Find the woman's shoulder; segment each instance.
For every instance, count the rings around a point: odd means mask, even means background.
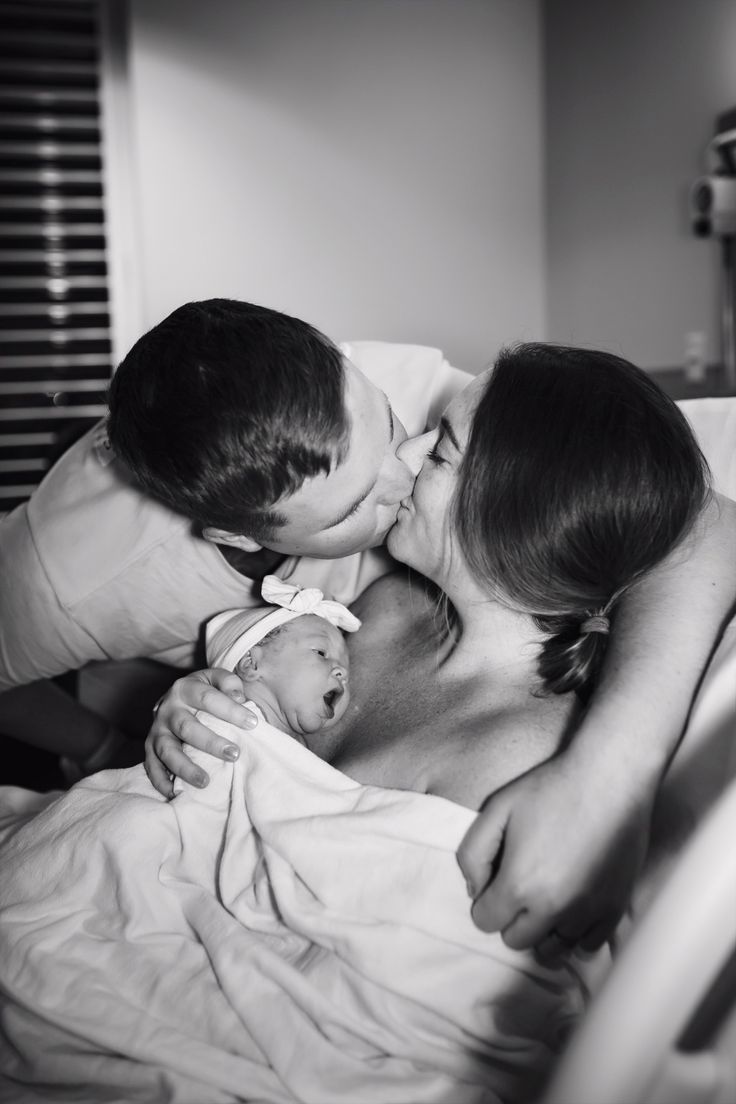
[[[351,606],[352,612],[362,620],[373,617],[379,613],[387,619],[393,618],[404,621],[434,613],[438,605],[438,593],[430,582],[404,566],[397,566],[396,570],[382,576],[369,585]]]
[[[564,743],[570,729],[574,724],[575,711],[571,704],[549,699],[531,699],[525,703],[521,701],[500,702],[496,708],[469,710],[454,728],[448,724],[448,738],[444,741],[428,774],[427,791],[476,809],[494,792],[554,755]]]

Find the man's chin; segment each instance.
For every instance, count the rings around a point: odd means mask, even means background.
[[[396,518],[393,518],[389,523],[376,538],[373,547],[381,546],[387,544],[389,536],[396,526]]]
[[[398,536],[399,528],[397,523],[394,523],[387,532],[385,540],[385,544],[388,551],[394,558],[398,558],[397,554]]]

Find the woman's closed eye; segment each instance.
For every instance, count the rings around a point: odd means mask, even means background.
[[[429,461],[435,465],[444,465],[450,463],[449,459],[441,455],[439,451],[440,446],[447,440],[450,444],[445,446],[447,448],[451,447],[456,452],[461,455],[460,447],[455,433],[448,419],[443,415],[440,420],[435,441],[431,448],[427,451],[426,456]]]
[[[435,465],[441,465],[448,462],[445,458],[441,456],[438,450],[440,442],[439,438],[427,453],[427,459]]]

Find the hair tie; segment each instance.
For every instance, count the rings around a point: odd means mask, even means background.
[[[610,623],[609,618],[603,615],[596,615],[588,618],[580,624],[580,634],[585,635],[591,633],[598,633],[608,635],[610,631]]]

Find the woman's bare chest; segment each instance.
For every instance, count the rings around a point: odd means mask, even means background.
[[[431,721],[445,706],[438,683],[436,656],[431,649],[423,648],[405,632],[382,632],[379,636],[367,626],[350,643],[351,667],[349,708],[339,727],[331,733],[329,746],[325,750],[325,757],[340,769],[350,773],[359,765],[379,771],[383,758],[390,758],[392,776],[400,772],[403,759],[412,759],[411,749],[421,740],[425,749],[435,742]]]
[[[354,779],[365,784],[439,793],[476,809],[490,792],[553,751],[558,739],[545,725],[537,726],[536,710],[524,718],[524,740],[520,742],[509,730],[509,713],[518,713],[518,703],[510,710],[502,692],[488,692],[485,679],[476,673],[448,674],[446,636],[441,630],[442,620],[429,598],[400,579],[388,579],[373,585],[359,614],[364,626],[349,639],[351,701],[339,726],[322,736],[314,752]]]
[[[448,679],[442,665],[443,647],[439,616],[426,596],[413,594],[395,617],[385,611],[399,584],[389,584],[377,591],[375,606],[363,612],[364,627],[350,639],[351,673],[351,704],[339,727],[331,733],[319,753],[341,771],[366,784],[441,793],[454,775],[471,776],[475,770],[473,758],[483,758],[487,770],[490,758],[485,737],[488,727],[478,724],[478,703],[464,679]],[[476,738],[480,729],[484,738]]]

